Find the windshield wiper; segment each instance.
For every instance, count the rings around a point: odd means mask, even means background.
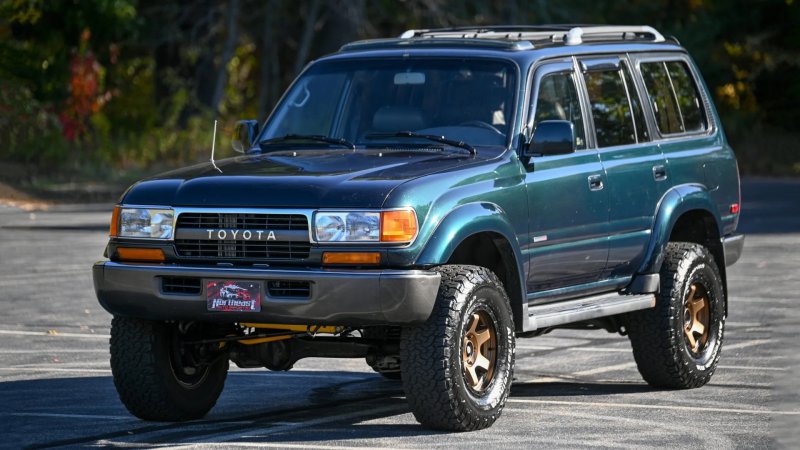
[[[471,145],[463,141],[460,141],[449,139],[444,136],[425,134],[421,134],[410,131],[397,131],[399,132],[377,133],[369,134],[364,137],[367,139],[378,139],[394,137],[419,138],[441,143],[451,146],[466,149],[470,155],[475,156],[476,154],[476,149]]]
[[[343,138],[337,138],[321,135],[286,134],[287,135],[266,140],[259,142],[260,147],[286,142],[286,141],[301,140],[313,141],[337,145],[343,146],[355,150],[356,148],[355,144]]]

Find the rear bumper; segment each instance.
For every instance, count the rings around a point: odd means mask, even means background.
[[[441,276],[436,272],[420,270],[291,270],[181,266],[171,265],[126,264],[111,262],[98,262],[93,267],[94,286],[99,302],[110,314],[154,320],[167,320],[229,322],[252,322],[335,325],[402,324],[422,323],[429,317],[436,299]],[[204,292],[198,295],[165,293],[162,289],[161,276],[199,278],[203,289],[205,279],[218,279],[270,281],[306,281],[310,283],[310,297],[299,299],[271,298],[263,288],[261,312],[208,312]]]
[[[722,238],[725,260],[725,265],[729,266],[737,262],[741,256],[743,250],[745,235],[743,234],[737,234],[735,235],[730,235]]]

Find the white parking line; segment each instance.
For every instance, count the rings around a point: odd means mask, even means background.
[[[623,348],[601,347],[571,347],[573,348],[568,348],[568,350],[588,352],[604,352],[625,353],[630,353],[633,351],[629,348]]]
[[[784,368],[774,367],[752,366],[727,365],[726,365],[719,365],[718,368],[723,369],[746,370],[769,371],[786,371],[789,369]]]
[[[130,416],[95,415],[77,414],[42,413],[11,413],[10,416],[35,417],[64,418],[85,419],[90,419],[95,420],[99,419],[118,420],[136,420],[134,417]]]
[[[628,362],[624,363],[608,366],[594,368],[573,373],[572,375],[577,376],[582,376],[593,375],[615,371],[622,370],[626,370],[632,368],[636,366],[634,362]]]
[[[552,350],[557,348],[558,347],[539,345],[526,343],[526,342],[519,340],[515,343],[515,347],[519,348],[539,350]]]
[[[736,297],[731,300],[738,301],[742,301],[749,304],[755,303],[762,304],[773,304],[777,303],[781,304],[790,302],[794,303],[798,300],[787,298],[773,298],[769,299],[765,298],[747,297]],[[763,281],[762,279],[758,281]]]
[[[727,326],[741,327],[745,328],[752,327],[760,327],[764,325],[762,323],[752,322],[744,322],[726,321],[725,324]]]
[[[64,337],[99,339],[109,340],[110,335],[102,334],[80,333],[60,332],[56,330],[46,331],[36,331],[14,330],[0,330],[0,335],[32,336]]]
[[[753,346],[760,345],[766,343],[770,341],[769,339],[761,339],[757,340],[747,341],[735,344],[729,345],[723,345],[723,352],[726,350],[732,350],[745,348]]]
[[[548,400],[524,399],[519,399],[515,398],[506,400],[510,403],[574,406],[600,407],[619,408],[626,409],[630,408],[641,409],[668,410],[699,412],[699,411],[712,412],[735,413],[761,415],[781,415],[800,416],[800,411],[755,410],[751,409],[724,408],[686,406],[625,403],[595,402],[587,402]]]

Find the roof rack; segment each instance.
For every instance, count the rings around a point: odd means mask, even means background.
[[[386,39],[375,39],[356,41],[343,45],[339,50],[343,52],[359,50],[363,50],[378,49],[390,47],[405,47],[411,45],[417,46],[422,45],[433,48],[456,46],[464,44],[464,39],[460,38],[415,39],[398,39],[394,38]],[[515,51],[530,50],[534,48],[533,44],[528,41],[514,41],[506,39],[487,39],[473,40],[470,45],[478,47]]]
[[[588,41],[646,40],[653,42],[662,42],[666,40],[662,34],[652,27],[648,26],[611,26],[589,25],[543,25],[539,26],[498,26],[446,28],[434,29],[408,30],[400,35],[400,39],[451,38],[462,38],[543,42],[558,43],[562,42],[568,45],[579,45]]]

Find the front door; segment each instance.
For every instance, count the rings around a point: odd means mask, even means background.
[[[574,123],[577,150],[572,154],[532,157],[526,166],[527,170],[526,181],[530,215],[529,228],[529,261],[527,285],[530,298],[535,298],[538,292],[598,281],[605,267],[608,255],[608,197],[603,170],[597,150],[588,148],[586,139],[588,129],[573,62],[571,58],[542,65],[536,70],[533,85],[528,130],[533,131],[538,123],[544,120],[568,120]]]

